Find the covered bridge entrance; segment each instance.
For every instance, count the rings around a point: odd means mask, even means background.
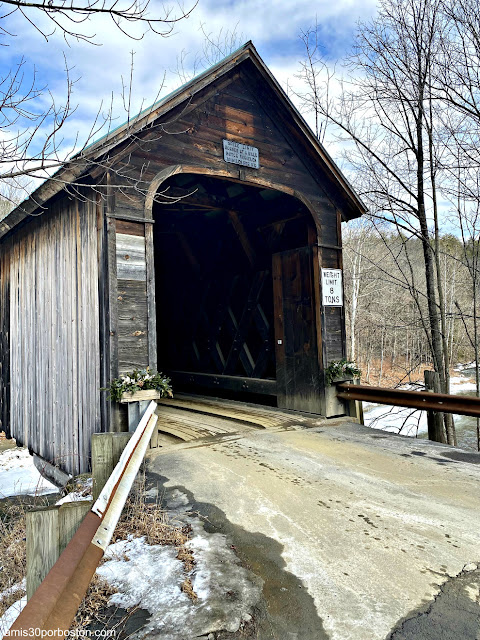
[[[104,389],[112,379],[137,367],[171,372],[176,389],[259,401],[283,408],[326,414],[324,368],[345,355],[345,329],[341,282],[342,262],[341,223],[363,214],[366,209],[267,68],[250,42],[80,153],[0,222],[0,428],[43,458],[75,474],[88,469],[91,433],[127,428],[124,408],[110,401]],[[325,273],[336,274],[336,295],[329,297],[322,283]]]
[[[315,223],[309,210],[299,199],[275,189],[258,187],[247,183],[191,174],[180,174],[162,184],[161,191],[166,204],[159,199],[154,208],[154,234],[158,346],[158,360],[171,376],[176,388],[260,399],[282,407],[320,412],[319,384],[322,368],[321,334],[317,332],[317,314],[320,323],[318,260]]]

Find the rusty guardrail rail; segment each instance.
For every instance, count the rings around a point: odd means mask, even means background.
[[[156,403],[152,401],[145,412],[131,438],[127,444],[115,468],[89,513],[85,517],[75,534],[48,574],[4,637],[46,637],[63,638],[69,629],[101,558],[110,541],[129,492],[144,456],[157,421],[155,413]]]
[[[426,410],[470,416],[480,417],[480,397],[461,396],[423,391],[412,391],[392,389],[347,383],[341,383],[337,386],[337,397],[351,401],[355,400]]]

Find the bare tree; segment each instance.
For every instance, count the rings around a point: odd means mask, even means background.
[[[87,0],[83,3],[72,0],[43,0],[39,2],[28,2],[24,0],[2,0],[2,11],[0,19],[4,20],[13,14],[18,13],[47,40],[56,32],[60,32],[66,40],[70,38],[95,43],[96,33],[86,33],[82,30],[81,25],[91,26],[91,18],[97,15],[107,15],[119,30],[130,38],[141,39],[149,30],[163,37],[168,36],[173,30],[176,23],[190,14],[197,3],[192,4],[190,8],[186,10],[179,5],[175,11],[172,7],[163,7],[161,15],[152,14],[151,9],[158,11],[156,7],[150,7],[150,0]],[[45,17],[49,30],[39,24],[38,14]],[[0,33],[11,38],[13,34],[4,27],[0,25]]]
[[[92,122],[88,133],[81,141],[77,135],[68,145],[66,130],[77,108],[72,102],[72,91],[76,81],[64,57],[64,98],[60,101],[48,87],[40,81],[36,70],[27,68],[27,61],[23,59],[0,78],[0,184],[8,184],[27,189],[24,177],[42,179],[51,176],[53,171],[64,166],[74,151],[81,156],[83,151],[101,132],[108,132],[112,123],[112,105],[99,104],[97,115]],[[94,45],[98,43],[95,32],[88,32],[95,24],[95,16],[109,16],[121,33],[133,39],[142,39],[148,30],[163,38],[169,35],[178,21],[188,16],[196,4],[186,10],[181,7],[163,9],[161,15],[151,13],[149,0],[138,2],[115,0],[88,0],[84,3],[78,3],[73,0],[47,0],[40,2],[25,2],[21,0],[6,0],[2,5],[0,32],[3,37],[2,45],[6,46],[14,34],[7,29],[8,17],[14,14],[21,15],[25,20],[25,24],[31,25],[47,40],[56,32],[60,32],[67,41],[85,41]],[[126,119],[130,120],[131,78],[130,85],[124,84]],[[4,188],[4,197],[8,199],[9,189]]]
[[[303,83],[305,90],[293,91],[294,95],[299,99],[303,111],[307,113],[313,113],[315,121],[315,133],[318,139],[323,143],[325,139],[326,131],[328,124],[327,110],[330,103],[330,87],[335,74],[335,68],[331,69],[324,59],[324,51],[319,36],[319,26],[317,21],[315,26],[301,32],[300,37],[304,47],[305,57],[300,63],[300,71],[296,76]]]
[[[346,63],[351,77],[343,79],[341,98],[335,103],[321,95],[314,105],[318,113],[338,129],[340,139],[350,144],[345,157],[355,177],[355,184],[368,204],[373,218],[389,221],[400,231],[421,241],[426,292],[427,315],[424,322],[426,339],[432,356],[434,369],[439,373],[442,389],[449,392],[449,366],[442,287],[436,255],[439,233],[437,196],[442,145],[438,107],[432,92],[432,77],[436,77],[438,65],[444,50],[441,36],[447,27],[448,19],[442,11],[440,0],[381,0],[377,16],[371,23],[360,25],[354,51]],[[448,418],[446,425],[448,442],[453,445],[456,440],[453,422]]]
[[[203,42],[201,50],[194,52],[183,49],[177,57],[177,62],[176,67],[173,71],[180,79],[182,83],[186,83],[199,73],[207,69],[238,49],[244,41],[244,35],[237,32],[238,24],[231,29],[226,29],[222,28],[216,32],[207,31],[206,25],[201,23],[199,29],[203,37]]]

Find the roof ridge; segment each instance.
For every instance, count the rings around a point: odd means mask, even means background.
[[[176,95],[186,90],[189,85],[193,85],[203,77],[209,75],[216,67],[220,67],[226,63],[229,59],[234,57],[243,50],[251,50],[256,51],[251,39],[223,58],[189,80],[171,91],[168,94],[157,100],[149,106],[143,109],[130,119],[127,120],[88,145],[71,157],[69,161],[73,160],[79,157],[88,150],[92,150],[95,146],[108,141],[108,138],[127,125],[131,126],[143,116],[153,112],[156,109],[160,107]]]

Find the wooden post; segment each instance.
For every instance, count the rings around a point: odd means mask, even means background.
[[[364,425],[363,401],[354,400],[349,402],[349,416],[355,419],[356,422],[361,425]],[[360,378],[356,378],[351,382],[355,385],[360,385]]]
[[[146,410],[149,404],[149,400],[143,400],[141,401],[128,403],[127,407],[128,417],[128,430],[130,433],[134,431],[138,425]]]
[[[447,443],[444,427],[444,414],[440,412],[435,412],[431,410],[427,410],[428,439],[436,442]],[[441,393],[439,375],[437,372],[429,370],[424,370],[424,376],[425,386],[426,390],[437,393]]]
[[[76,501],[57,506],[46,507],[26,512],[26,582],[27,600],[31,597],[50,570],[78,528],[81,522],[92,505],[92,501]]]
[[[337,397],[337,391],[336,382],[351,382],[351,380],[339,380],[333,382],[325,387],[325,417],[329,418],[348,415],[351,415],[351,406],[352,404]]]
[[[92,491],[94,501],[98,498],[103,487],[110,476],[118,461],[123,450],[132,434],[130,433],[97,433],[92,435],[91,444],[93,486]]]

